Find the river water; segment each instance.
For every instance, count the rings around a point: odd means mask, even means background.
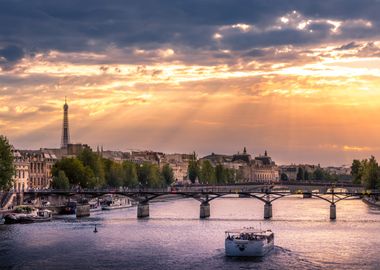
[[[0,225],[0,269],[380,269],[380,210],[372,208],[359,200],[340,201],[337,205],[337,219],[334,223],[329,220],[329,204],[319,199],[304,199],[300,197],[287,197],[273,203],[273,218],[269,221],[263,221],[263,203],[255,199],[243,198],[222,198],[211,201],[211,217],[207,220],[199,220],[199,202],[192,199],[150,203],[150,219],[138,220],[136,216],[136,207],[127,209],[91,213],[91,217],[77,220],[74,216],[61,216],[48,223],[30,224]],[[275,249],[264,258],[248,259],[229,258],[224,256],[224,233],[225,229],[240,228],[244,226],[254,226],[273,230],[275,234]],[[99,233],[92,233],[96,224]]]

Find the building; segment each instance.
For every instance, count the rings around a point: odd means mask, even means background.
[[[268,155],[266,151],[264,155],[260,155],[254,158],[252,158],[250,154],[248,154],[246,149],[244,146],[243,152],[232,155],[213,154],[201,158],[201,160],[208,160],[214,167],[218,164],[222,165],[226,168],[233,169],[237,171],[236,175],[236,182],[239,183],[258,182],[262,183],[269,182],[279,182],[279,169],[275,163]]]
[[[301,164],[295,165],[297,164],[293,164],[289,165],[284,165],[280,166],[280,177],[281,181],[304,181],[311,180],[313,177],[315,171],[320,167],[319,165]]]
[[[161,165],[165,164],[169,164],[173,171],[174,178],[176,182],[182,182],[183,180],[187,180],[188,176],[188,169],[189,161],[192,159],[193,155],[187,154],[179,154],[175,153],[177,154],[165,154],[162,159],[161,161]]]
[[[13,187],[16,192],[21,192],[28,189],[29,188],[28,183],[29,185],[29,160],[22,155],[21,155],[20,151],[16,150],[17,149],[12,148],[12,152],[14,160],[15,173],[13,179],[14,187]]]
[[[56,156],[48,151],[42,149],[40,150],[20,150],[21,155],[28,161],[29,165],[29,175],[28,188],[35,189],[45,189],[49,188],[52,181],[52,175],[51,170],[53,166],[57,160]]]
[[[162,152],[146,151],[131,151],[131,153],[129,159],[131,161],[137,164],[141,164],[145,162],[160,165],[164,155]]]
[[[243,153],[244,154],[238,154],[233,156],[233,161],[242,161],[246,163],[246,166],[241,166],[239,170],[242,177],[238,182],[248,182],[263,183],[267,183],[278,182],[280,178],[279,171],[278,167],[268,154],[266,150],[264,155],[260,155],[252,159],[250,155],[247,153],[245,147]]]

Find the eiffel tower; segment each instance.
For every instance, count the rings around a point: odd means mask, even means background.
[[[65,103],[63,107],[64,111],[63,126],[61,141],[61,148],[67,148],[67,146],[70,142],[69,126],[68,119],[68,106],[66,100],[66,96],[65,99]]]

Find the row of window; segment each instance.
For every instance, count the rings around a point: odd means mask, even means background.
[[[16,170],[15,175],[14,174],[15,178],[17,178],[21,179],[28,178],[28,172],[29,171],[25,170],[20,171],[22,170]]]
[[[31,187],[42,186],[47,186],[48,182],[49,181],[45,178],[41,178],[39,177],[37,178],[31,178],[31,185],[30,185]]]
[[[15,184],[17,183],[14,184],[14,188],[17,192],[24,191],[25,189],[25,183],[21,183],[23,184],[19,183]]]

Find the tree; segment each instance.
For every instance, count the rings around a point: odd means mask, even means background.
[[[164,187],[164,182],[163,178],[160,173],[160,171],[158,165],[154,164],[151,164],[149,171],[148,178],[148,186],[154,188]]]
[[[13,181],[12,176],[13,176],[15,172],[15,168],[13,162],[13,156],[12,152],[11,147],[8,140],[5,136],[1,135],[0,136],[0,190],[7,190],[12,187],[13,183]]]
[[[112,162],[107,179],[107,184],[112,187],[119,187],[123,185],[124,183],[125,176],[125,172],[122,165],[115,162]]]
[[[154,187],[154,188],[163,186],[163,181],[160,172],[159,168],[156,164],[152,164],[147,162],[142,163],[144,164],[138,165],[137,166],[137,170],[138,180],[141,186],[144,187]]]
[[[379,181],[379,166],[374,156],[371,156],[366,165],[366,167],[362,175],[362,181],[368,189],[375,189],[378,187]]]
[[[175,180],[174,177],[173,169],[171,168],[169,164],[165,164],[162,168],[161,172],[164,182],[166,186],[170,186],[174,181]]]
[[[104,184],[105,180],[105,174],[104,165],[100,156],[92,151],[90,148],[84,148],[78,156],[78,159],[82,162],[85,167],[89,167],[92,171],[94,175],[94,179],[96,179],[95,184],[97,186],[101,186]]]
[[[227,182],[230,183],[235,183],[236,179],[237,172],[236,170],[232,168],[230,169],[226,168],[225,171],[226,169],[227,177]]]
[[[304,176],[304,180],[310,180],[309,172],[306,170],[305,169]]]
[[[288,181],[289,180],[287,175],[285,173],[281,173],[280,179],[282,180],[280,181]]]
[[[362,164],[360,160],[355,160],[357,159],[353,160],[351,167],[351,174],[353,178],[353,183],[359,184],[361,183],[362,171],[362,167],[361,169]]]
[[[324,176],[324,174],[323,170],[319,167],[314,171],[314,180],[320,181],[323,180]]]
[[[216,182],[215,171],[210,162],[211,161],[205,160],[202,163],[202,164],[200,172],[200,177],[201,183],[208,184],[215,184]]]
[[[215,168],[215,172],[216,182],[219,184],[223,184],[228,182],[229,172],[227,168],[224,168],[224,166],[220,164],[218,164]]]
[[[123,162],[124,178],[124,182],[123,180],[124,186],[132,187],[136,187],[138,184],[138,180],[137,171],[136,167],[134,163],[130,161],[125,161]]]
[[[189,162],[188,169],[188,176],[191,182],[194,183],[197,177],[199,178],[199,170],[200,172],[199,165],[195,152],[194,152],[192,156],[192,158]]]
[[[299,167],[298,170],[297,177],[296,175],[296,180],[297,180],[301,181],[299,180],[304,180],[304,171],[302,167]]]
[[[61,170],[59,170],[58,175],[53,177],[52,186],[55,189],[65,189],[63,190],[69,189],[70,185],[69,180],[65,174],[65,172]]]
[[[52,171],[53,176],[58,176],[60,170],[64,171],[65,174],[69,180],[71,185],[80,185],[82,188],[93,187],[94,175],[92,171],[89,167],[85,167],[79,159],[75,158],[64,158],[54,164]]]

